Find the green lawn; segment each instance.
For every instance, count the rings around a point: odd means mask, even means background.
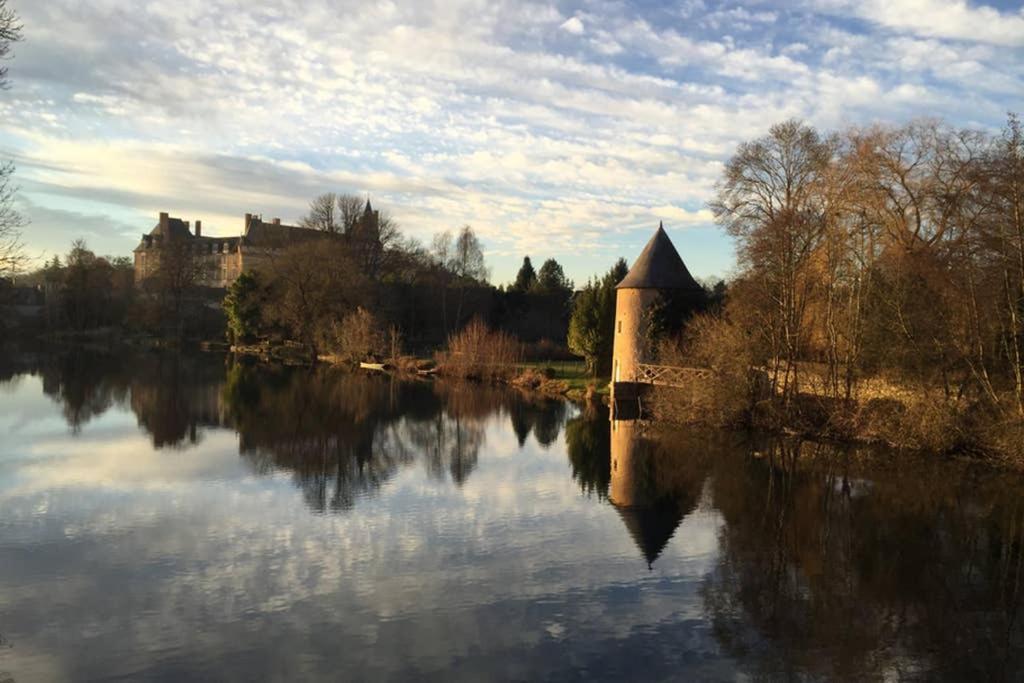
[[[592,383],[596,385],[597,394],[607,394],[609,390],[608,382],[610,378],[606,377],[595,378],[589,374],[583,361],[541,361],[539,362],[528,362],[520,364],[523,369],[530,368],[539,370],[550,369],[553,373],[551,379],[565,381],[570,390],[576,392],[585,392],[588,386]]]

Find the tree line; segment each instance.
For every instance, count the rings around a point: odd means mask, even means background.
[[[865,431],[888,439],[899,430],[907,441],[945,447],[975,447],[998,450],[1023,436],[1024,388],[1024,136],[1019,119],[1011,114],[1000,133],[956,128],[937,120],[919,120],[900,126],[879,125],[825,133],[795,119],[773,126],[766,136],[741,144],[726,166],[711,207],[718,222],[735,241],[739,267],[721,311],[695,318],[683,339],[663,346],[663,356],[671,361],[715,368],[727,381],[719,381],[721,419],[793,419],[813,407],[831,429]],[[767,402],[754,384],[767,381]]]
[[[403,233],[395,220],[384,212],[367,222],[372,215],[369,200],[345,193],[326,193],[315,198],[301,224],[322,234],[322,239],[307,240],[270,254],[263,264],[234,281],[224,301],[229,340],[240,344],[273,337],[298,341],[312,357],[326,353],[351,361],[365,360],[401,349],[426,352],[444,345],[450,336],[476,319],[526,340],[550,339],[563,346],[573,286],[556,260],[549,258],[529,286],[493,287],[480,240],[471,226],[435,234],[428,247]],[[533,272],[527,256],[523,268]]]

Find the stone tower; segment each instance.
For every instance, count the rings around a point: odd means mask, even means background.
[[[626,393],[628,387],[638,381],[638,369],[641,364],[653,362],[653,355],[647,340],[646,327],[649,311],[664,296],[681,297],[691,301],[694,308],[704,297],[703,290],[690,274],[663,227],[660,226],[643,250],[624,279],[616,286],[616,305],[612,373],[612,397],[619,393]]]

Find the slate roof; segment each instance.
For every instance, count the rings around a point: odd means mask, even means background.
[[[168,234],[165,235],[160,222],[150,231],[149,235],[154,236],[162,236],[171,239],[178,239],[182,238],[187,239],[193,236],[185,222],[177,218],[168,218]]]
[[[623,280],[617,285],[617,289],[631,288],[636,289],[674,289],[697,290],[701,289],[688,270],[661,224],[659,228],[647,244]]]
[[[273,248],[278,248],[287,246],[311,239],[323,238],[326,234],[313,229],[274,223],[265,223],[257,217],[253,217],[246,227],[243,239],[243,243],[250,246]]]

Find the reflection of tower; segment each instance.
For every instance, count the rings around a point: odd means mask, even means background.
[[[626,276],[616,287],[616,309],[613,341],[612,398],[628,399],[634,394],[639,377],[640,365],[654,361],[647,339],[647,324],[651,311],[666,297],[685,296],[690,302],[690,310],[703,296],[703,290],[690,274],[664,229],[660,226],[647,244]]]
[[[611,420],[611,466],[609,499],[618,512],[634,541],[646,559],[649,568],[665,547],[683,518],[684,514],[683,506],[671,496],[660,495],[650,444],[643,439],[638,432],[640,423],[632,420]]]

